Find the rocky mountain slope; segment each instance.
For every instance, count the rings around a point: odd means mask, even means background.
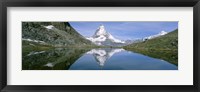
[[[32,45],[34,45],[34,43],[45,45],[48,45],[56,47],[71,47],[78,46],[76,47],[83,46],[94,46],[94,44],[90,41],[88,40],[77,32],[75,30],[68,22],[22,22],[22,38],[23,42],[31,42]]]

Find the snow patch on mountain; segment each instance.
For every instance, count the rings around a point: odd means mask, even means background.
[[[45,65],[43,66],[52,67],[54,66],[52,63],[48,63]]]
[[[47,26],[43,26],[48,29],[49,29],[49,30],[54,28],[54,26],[53,25],[49,25]]]
[[[44,53],[46,51],[35,52],[34,51],[30,52],[27,56],[29,56],[39,54]]]
[[[109,39],[111,39],[115,41],[113,42],[120,43],[124,43],[126,42],[115,38],[110,34],[107,35],[109,35]]]
[[[143,38],[143,41],[155,38],[161,36],[165,35],[169,32],[162,31],[161,32],[155,35],[150,36]]]
[[[97,41],[101,42],[105,41],[107,38],[105,36],[101,35],[101,36],[95,38],[93,37],[86,38],[89,40],[95,43],[95,42],[99,42]]]

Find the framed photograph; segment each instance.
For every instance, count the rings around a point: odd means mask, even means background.
[[[42,91],[99,91],[126,91],[145,92],[150,91],[155,92],[167,92],[171,91],[176,92],[184,92],[199,91],[199,72],[198,46],[199,42],[198,38],[199,32],[199,13],[200,5],[199,0],[175,0],[171,1],[159,0],[118,0],[114,1],[104,0],[99,1],[85,0],[48,0],[44,1],[40,0],[29,1],[19,0],[8,0],[1,2],[1,16],[0,27],[2,31],[0,32],[1,38],[0,45],[1,85],[1,91],[11,92]]]

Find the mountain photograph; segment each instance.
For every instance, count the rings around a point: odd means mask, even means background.
[[[22,22],[22,70],[178,70],[178,22],[161,21],[159,22],[148,21],[146,22],[142,21],[113,22],[73,22],[68,21],[64,22]]]

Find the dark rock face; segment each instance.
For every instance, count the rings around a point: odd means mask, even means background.
[[[30,39],[31,41],[33,40],[46,42],[44,43],[54,46],[75,46],[73,45],[80,46],[89,45],[93,45],[90,41],[86,39],[81,35],[77,32],[75,30],[68,22],[22,22],[22,38],[25,39]]]

